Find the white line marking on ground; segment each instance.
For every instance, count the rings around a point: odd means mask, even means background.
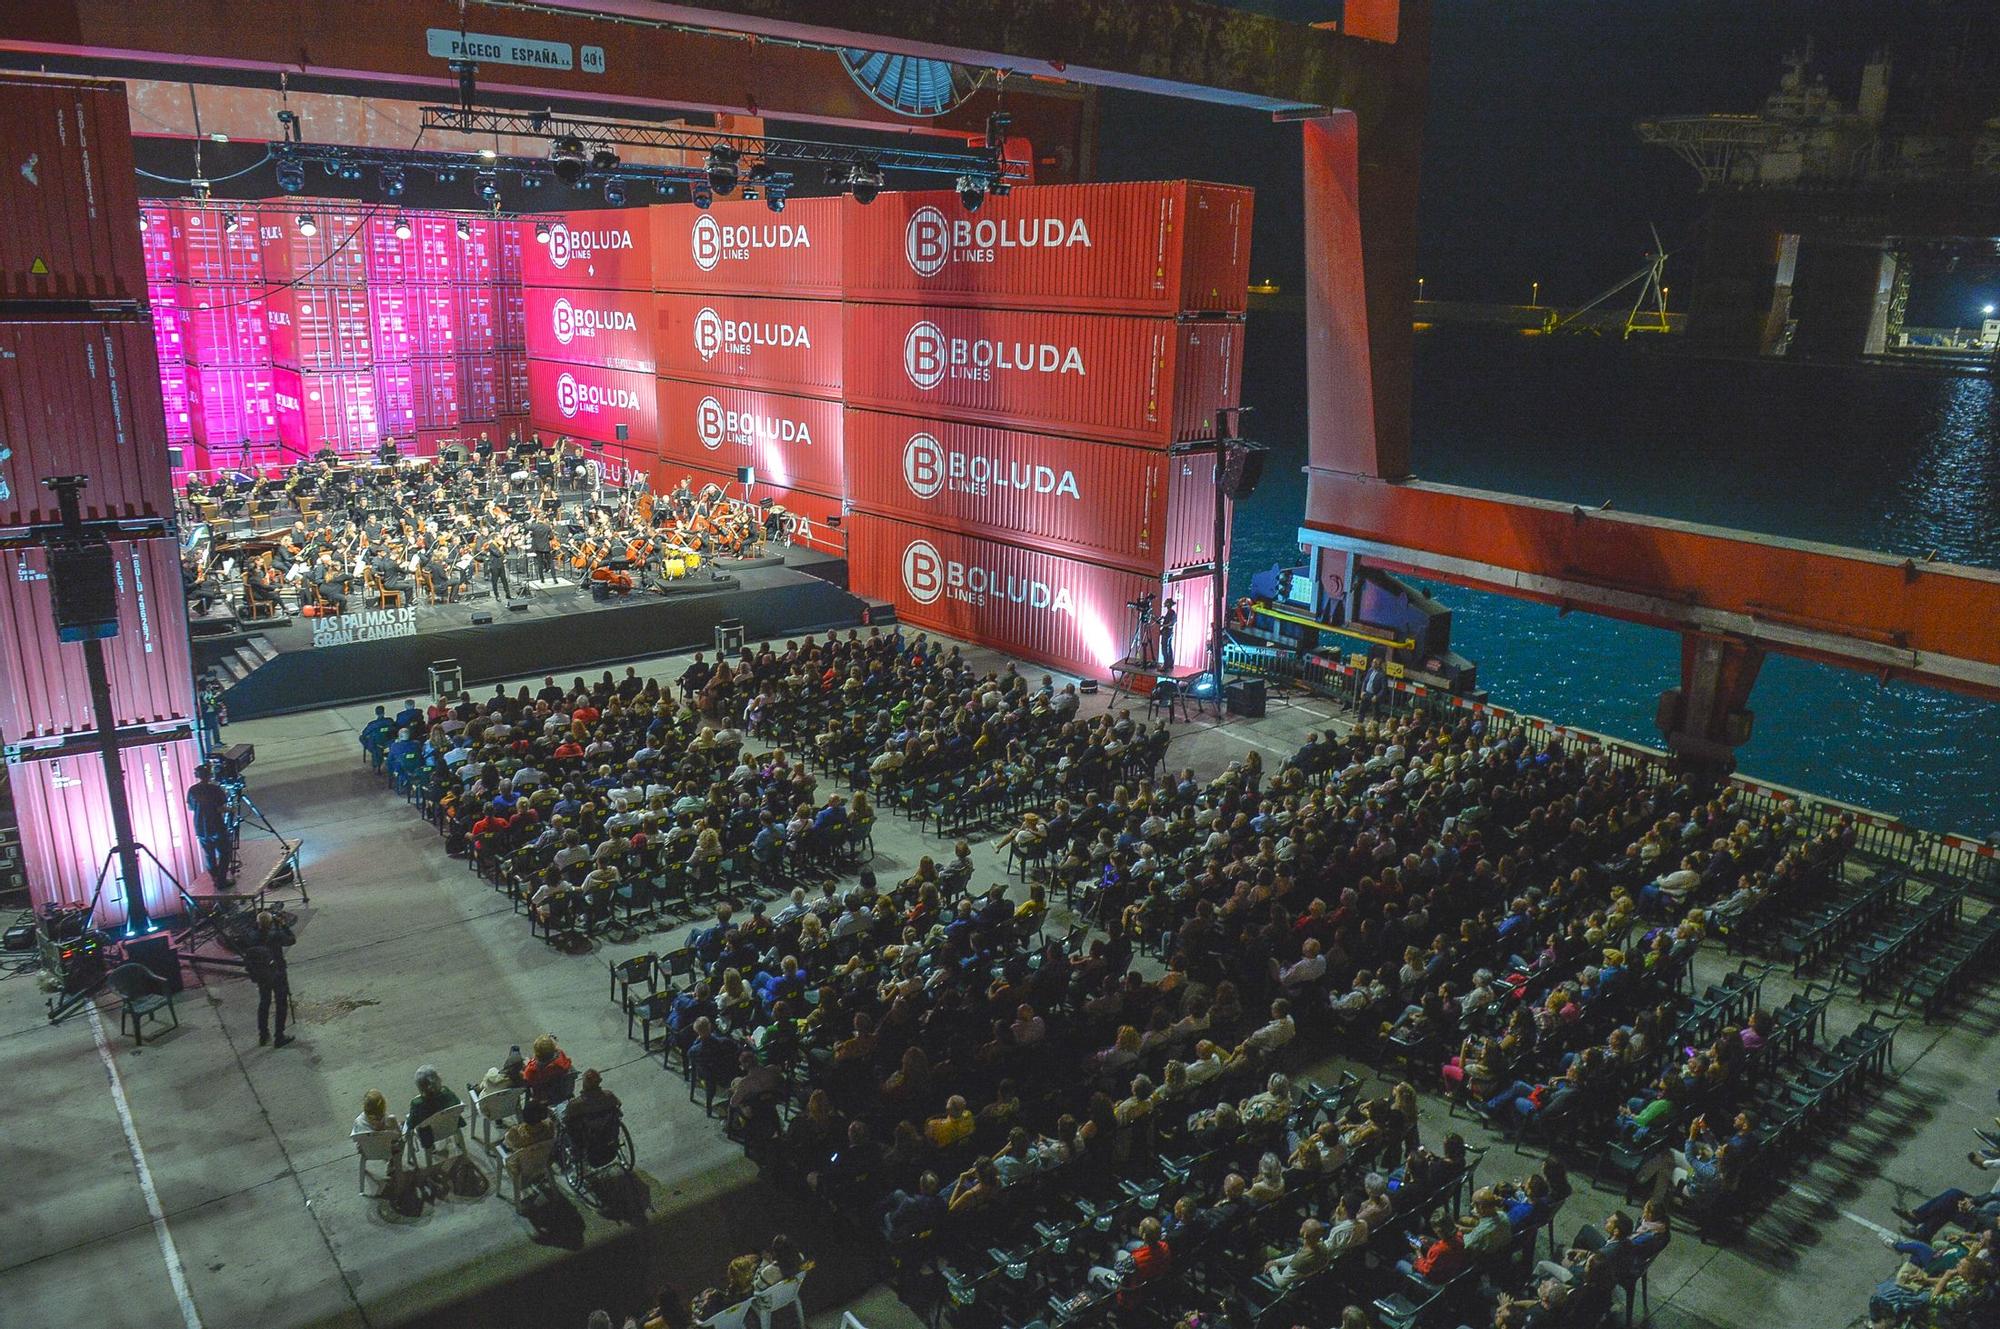
[[[203,1329],[203,1323],[194,1304],[186,1281],[185,1270],[167,1223],[116,1065],[108,1045],[97,1008],[93,1003],[89,1008],[89,1020],[98,1053],[104,1067],[114,1103],[140,1184],[146,1207],[186,1329]]]
[[[1905,1240],[1904,1236],[1855,1213],[1844,1209],[1837,1209],[1841,1216],[1880,1236],[1893,1241]],[[1831,1199],[1805,1187],[1794,1185],[1790,1189],[1795,1193],[1815,1202],[1831,1207],[1837,1207]]]
[[[1217,726],[1213,731],[1227,737],[1233,738],[1279,756],[1288,758],[1293,755],[1293,751],[1277,747],[1232,729]]]

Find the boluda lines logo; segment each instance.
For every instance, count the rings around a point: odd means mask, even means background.
[[[576,337],[593,338],[600,332],[636,332],[636,320],[629,311],[575,306],[566,296],[557,300],[551,310],[552,333],[560,344],[569,345]]]
[[[551,228],[547,247],[550,263],[559,270],[566,268],[572,260],[588,261],[600,252],[635,249],[630,230],[614,227],[589,230],[574,230],[559,221]]]
[[[608,412],[634,412],[642,407],[637,393],[622,387],[606,387],[591,383],[579,383],[571,373],[563,371],[556,383],[556,402],[558,410],[565,419],[572,419],[579,415],[595,416]]]
[[[933,435],[921,431],[908,438],[903,454],[903,475],[907,486],[918,499],[931,500],[946,490],[986,498],[997,491],[1016,490],[1080,500],[1080,491],[1074,472],[992,456],[946,449]]]
[[[715,396],[703,397],[696,407],[696,434],[705,449],[715,451],[725,442],[743,446],[771,443],[811,446],[813,442],[808,423],[783,416],[725,409]]]
[[[811,349],[812,342],[806,325],[764,321],[724,319],[713,308],[704,306],[697,314],[692,328],[695,348],[705,363],[723,353],[746,357],[759,347]]]
[[[1070,590],[1040,581],[946,559],[928,540],[916,539],[907,545],[900,561],[904,588],[917,603],[929,606],[942,596],[978,608],[995,599],[1051,612],[1076,615]]]
[[[925,320],[914,325],[906,336],[903,351],[904,367],[911,382],[920,390],[931,390],[947,379],[992,383],[1001,372],[1087,375],[1079,347],[1046,343],[947,336],[936,323]]]
[[[723,260],[746,261],[759,250],[786,250],[811,248],[808,228],[803,224],[776,222],[733,225],[720,223],[713,215],[705,214],[697,218],[689,236],[693,261],[702,271],[713,271]]]
[[[1083,218],[1048,217],[1013,219],[992,217],[949,219],[935,206],[923,206],[911,215],[906,225],[905,256],[912,270],[921,277],[934,277],[951,263],[994,263],[1004,250],[1091,248],[1093,243]]]

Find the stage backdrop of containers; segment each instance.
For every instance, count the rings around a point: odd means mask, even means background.
[[[1152,575],[1215,560],[1215,482],[1213,449],[1176,453],[849,408],[844,413],[847,497],[854,508],[920,525],[1029,545]]]
[[[552,436],[565,435],[608,443],[620,442],[657,456],[660,441],[656,379],[649,375],[585,365],[530,359],[527,363],[531,426]],[[621,424],[627,429],[626,439],[619,440],[617,430]]]
[[[126,97],[122,83],[70,79],[56,80],[0,74],[0,127],[7,147],[0,173],[0,300],[122,301],[138,305],[145,300],[146,267],[137,226],[138,203]]]
[[[683,205],[651,208],[651,286],[659,291],[703,294],[726,293],[840,300],[846,293],[843,274],[844,231],[853,215],[865,211],[841,197],[792,200],[783,213],[773,213],[762,201],[716,200],[707,211]]]
[[[515,223],[520,249],[521,281],[524,285],[576,289],[646,291],[654,289],[654,227],[665,208],[617,209],[571,212],[550,224],[547,242],[536,242],[531,224]]]
[[[91,480],[80,499],[85,519],[172,518],[160,382],[150,325],[134,314],[123,321],[48,321],[0,323],[0,444],[10,451],[0,464],[6,496],[0,498],[0,528],[56,521],[60,515],[55,495],[41,484],[50,475],[86,474]]]
[[[624,370],[651,375],[655,370],[655,298],[651,293],[585,289],[564,290],[531,287],[524,290],[526,353],[532,358]]]
[[[966,212],[955,191],[884,193],[868,206],[850,204],[845,211],[843,292],[848,300],[1163,315],[1188,312],[1241,313],[1246,307],[1253,190],[1237,187],[1175,180],[1170,182],[1033,186],[986,198],[978,213]]]
[[[843,305],[832,301],[727,295],[669,295],[658,296],[655,347],[658,372],[665,377],[839,400],[843,392]]]
[[[846,553],[846,538],[841,499],[759,480],[749,487],[748,497],[734,472],[662,458],[650,449],[621,446],[614,443],[589,447],[608,484],[625,486],[642,476],[652,492],[659,496],[672,492],[685,480],[696,494],[711,484],[719,488],[733,508],[755,508],[760,521],[764,502],[784,507],[794,518],[793,542],[839,556]]]
[[[837,499],[849,492],[844,458],[843,411],[837,402],[719,385],[660,379],[658,385],[660,454],[667,466],[691,466],[735,473],[738,466],[754,466],[758,478],[786,488],[800,488]]]
[[[1083,675],[1101,678],[1127,653],[1135,618],[1127,603],[1148,591],[1176,597],[1180,616],[1174,655],[1178,666],[1200,665],[1205,658],[1213,579],[1209,573],[1170,582],[1053,553],[854,512],[845,519],[851,584],[857,591],[890,600],[903,621],[961,638],[996,645],[1007,651]]]

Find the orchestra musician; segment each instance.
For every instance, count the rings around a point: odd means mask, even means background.
[[[501,539],[495,538],[487,541],[484,547],[484,566],[489,586],[495,599],[513,599],[508,573],[505,546]]]

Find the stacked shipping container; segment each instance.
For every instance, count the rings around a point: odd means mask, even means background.
[[[340,453],[372,450],[383,433],[378,412],[368,265],[369,209],[346,201],[297,200],[298,214],[266,210],[259,218],[258,231],[269,292],[264,304],[274,363],[273,388],[281,445],[288,454],[305,457],[327,446]]]
[[[262,250],[256,212],[237,206],[183,202],[166,206],[172,260],[174,312],[186,374],[190,440],[209,464],[261,463],[279,460],[279,435]]]
[[[537,242],[531,227],[515,225],[523,284],[522,331],[530,424],[536,429],[608,445],[624,445],[618,455],[641,459],[657,456],[660,442],[654,352],[651,219],[660,209],[573,212],[549,227],[546,239]]]
[[[240,243],[182,242],[172,209],[150,209],[140,230],[124,92],[115,82],[0,77],[0,119],[33,167],[1,177],[0,296],[15,302],[0,329],[0,528],[52,521],[57,511],[41,480],[52,475],[85,474],[84,517],[138,521],[171,519],[172,504],[161,392],[183,381],[156,364],[163,348],[195,354],[175,342],[185,327],[167,300],[147,318],[146,293],[181,295],[171,284],[190,247],[203,301],[198,322],[210,335],[238,335],[214,290],[259,283]],[[97,733],[79,647],[55,639],[46,547],[29,539],[0,558],[0,723],[10,744],[8,777],[31,895],[36,904],[89,904],[114,844],[102,757],[94,751],[37,760],[36,749]],[[181,911],[171,876],[195,886],[202,863],[181,802],[199,755],[190,732],[193,698],[177,546],[162,528],[112,543],[118,634],[104,641],[113,725],[150,727],[160,741],[123,748],[122,760],[135,838],[145,847],[136,888],[156,915]],[[96,919],[112,926],[126,917],[125,887],[113,862]],[[94,302],[88,318],[71,312],[79,299]]]

